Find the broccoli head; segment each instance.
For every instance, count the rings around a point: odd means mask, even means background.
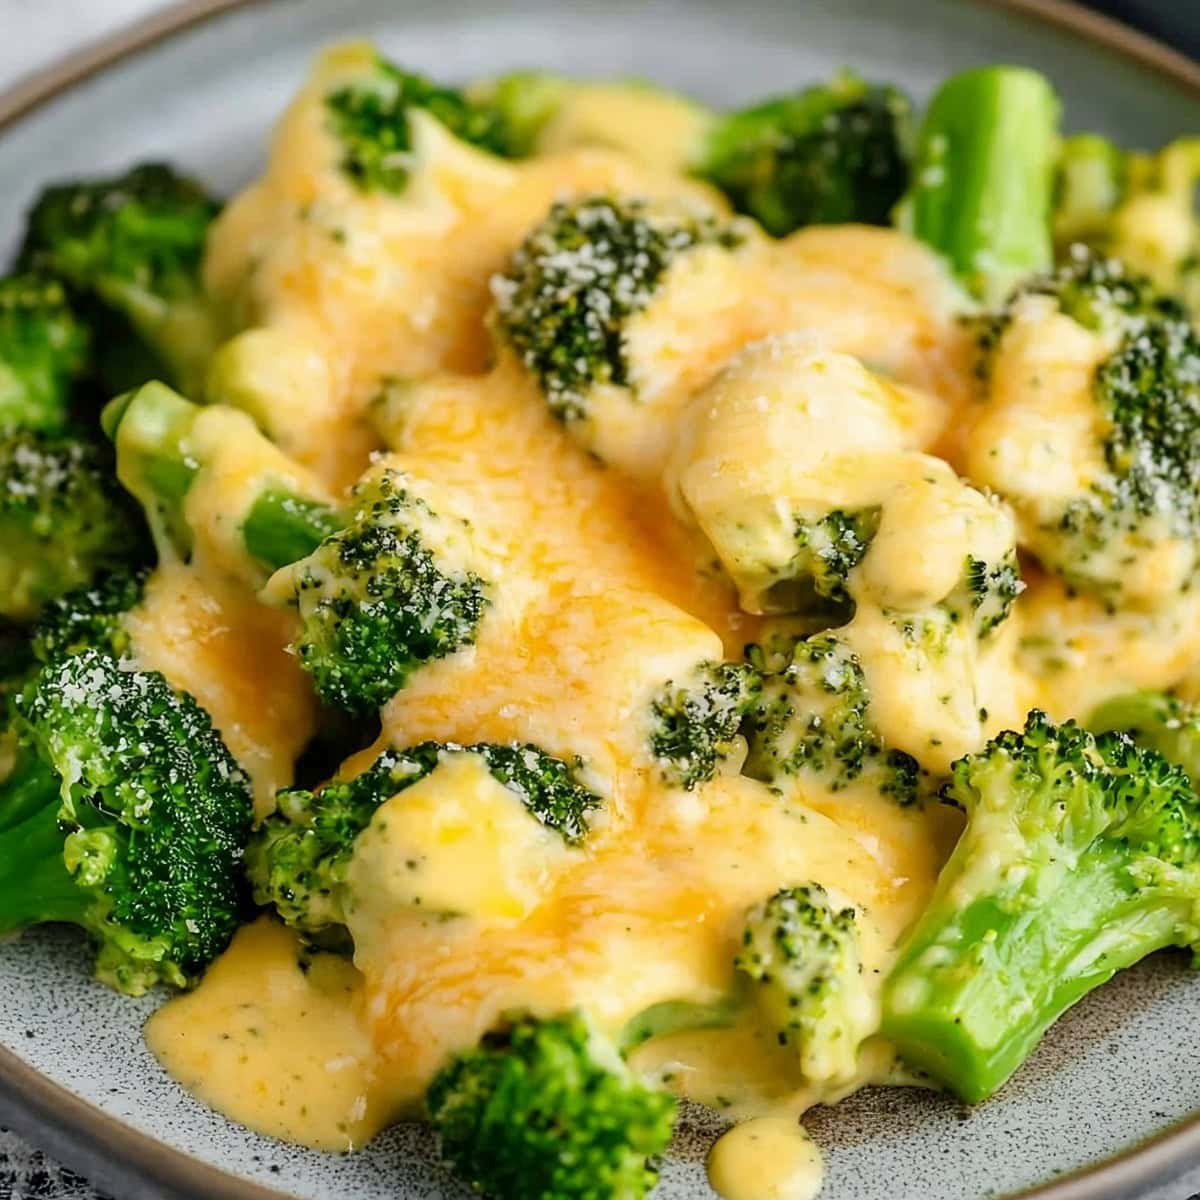
[[[130,636],[124,625],[124,616],[141,602],[148,573],[146,569],[114,568],[99,575],[91,584],[56,599],[47,605],[32,630],[31,649],[37,661],[46,665],[92,648],[119,659],[127,656],[131,646]]]
[[[553,414],[566,422],[586,416],[590,389],[607,384],[626,386],[631,382],[623,328],[630,317],[646,308],[673,261],[681,254],[704,244],[736,245],[737,233],[713,220],[657,210],[645,201],[598,195],[554,205],[545,219],[528,234],[492,287],[499,329],[538,381]]]
[[[671,1096],[645,1088],[629,1072],[617,1052],[578,1015],[570,1014],[543,1020],[528,1016],[516,1017],[506,1029],[487,1034],[477,1047],[460,1054],[444,1067],[428,1088],[426,1100],[430,1118],[439,1136],[443,1156],[454,1172],[478,1191],[498,1200],[640,1200],[658,1181],[654,1160],[666,1147],[672,1132],[676,1106]]]
[[[927,910],[907,936],[885,985],[882,1031],[906,1059],[971,1102],[983,1101],[1003,1084],[1036,1047],[1048,1026],[1084,995],[1151,952],[1172,945],[1200,949],[1200,805],[1185,772],[1116,732],[1096,737],[1071,722],[1057,725],[1035,710],[1021,732],[1007,732],[955,763],[943,795],[967,812],[967,825],[941,876]]]
[[[111,474],[98,447],[72,437],[31,432],[11,432],[0,436],[0,616],[21,621],[34,617],[48,601],[87,584],[103,570],[137,559],[144,552],[145,534],[138,512]]]
[[[461,91],[439,85],[379,57],[370,73],[334,90],[324,99],[332,131],[342,148],[341,166],[346,175],[365,191],[403,192],[414,165],[409,113],[415,109],[427,112],[461,140],[500,155],[510,148],[500,117],[491,107],[473,103]]]
[[[1094,733],[1121,731],[1139,745],[1160,754],[1169,761],[1183,768],[1195,786],[1200,789],[1200,714],[1195,705],[1167,693],[1148,691],[1141,691],[1112,697],[1104,702],[1092,713],[1087,722],[1088,728]]]
[[[972,475],[1007,498],[1017,513],[1022,540],[1048,569],[1115,606],[1155,606],[1186,587],[1200,563],[1200,340],[1180,308],[1117,262],[1080,252],[1054,273],[1023,286],[998,315],[981,324],[981,371],[989,387],[988,403],[969,441]],[[1054,451],[1064,465],[1020,469],[1037,450],[1026,445],[1049,414],[1069,406],[1080,418],[1062,424],[1064,441]],[[1040,389],[1026,386],[1046,352],[1061,345],[1062,360],[1079,364],[1078,378],[1088,378],[1086,388],[1064,393],[1055,383],[1066,374],[1060,367]]]
[[[355,842],[383,804],[427,776],[451,756],[478,755],[493,778],[518,797],[534,820],[559,834],[567,845],[580,842],[587,835],[589,814],[600,807],[600,799],[576,781],[573,767],[533,746],[483,743],[467,746],[426,742],[403,751],[386,750],[365,772],[349,780],[335,780],[316,793],[305,790],[283,791],[278,798],[278,809],[255,834],[247,852],[247,868],[257,902],[272,905],[287,923],[309,935],[335,935],[345,922],[346,882]]]
[[[158,981],[186,987],[224,949],[237,926],[242,905],[242,854],[253,821],[250,785],[204,713],[189,696],[174,692],[159,673],[126,670],[112,657],[90,649],[45,667],[17,698],[15,730],[20,741],[15,768],[0,786],[0,861],[6,864],[0,884],[0,928],[7,932],[50,921],[83,926],[97,943],[96,976],[122,991],[139,995]]]
[[[59,433],[69,424],[71,388],[88,367],[90,340],[88,329],[73,314],[60,282],[34,274],[17,274],[0,279],[0,428],[14,428]]]
[[[202,382],[205,361],[216,345],[215,322],[204,299],[200,276],[207,231],[219,208],[199,184],[162,163],[146,163],[116,177],[54,185],[43,192],[29,214],[25,239],[18,259],[20,266],[62,279],[69,289],[125,321],[180,385],[191,392]]]
[[[724,192],[737,210],[755,218],[769,233],[780,237],[806,225],[848,223],[889,224],[891,211],[908,185],[907,153],[911,105],[906,96],[894,87],[871,85],[845,71],[828,82],[715,119],[692,169]]]
[[[392,697],[418,667],[472,643],[489,602],[489,585],[474,572],[456,562],[469,539],[466,521],[439,513],[414,492],[403,474],[388,468],[357,486],[344,527],[324,540],[309,556],[286,568],[271,589],[290,590],[299,608],[301,624],[295,647],[302,665],[311,673],[319,696],[328,704],[357,714],[376,710]]]
[[[687,681],[666,683],[658,692],[651,703],[652,723],[650,746],[664,778],[669,784],[690,790],[713,777],[720,763],[731,757],[742,744],[739,735],[743,720],[755,702],[761,683],[756,671],[747,664],[707,662],[700,665]]]
[[[858,1047],[874,1030],[878,1012],[862,978],[857,912],[852,906],[836,906],[822,886],[813,883],[783,889],[749,910],[735,966],[757,984],[757,1001],[777,1032],[780,1043],[796,1048],[805,1078],[813,1083],[847,1081],[855,1074]]]
[[[749,752],[744,769],[749,776],[777,785],[788,779],[809,778],[836,792],[862,781],[906,806],[918,800],[923,775],[916,760],[902,751],[888,748],[870,718],[870,693],[861,662],[849,646],[834,635],[822,634],[799,639],[780,636],[748,648],[749,661],[762,673],[762,690],[745,723]]]

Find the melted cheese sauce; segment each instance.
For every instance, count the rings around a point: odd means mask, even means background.
[[[152,1015],[145,1028],[146,1043],[165,1068],[206,1103],[257,1132],[323,1150],[346,1151],[360,1147],[397,1116],[398,1108],[378,1067],[362,1012],[362,979],[350,964],[335,955],[315,955],[302,965],[295,935],[265,916],[240,931],[225,954],[206,974],[201,991],[175,998]],[[256,981],[253,991],[246,988],[248,977]]]
[[[471,760],[445,764],[381,809],[352,858],[355,970],[318,956],[302,971],[292,937],[266,919],[244,930],[192,995],[171,1002],[146,1028],[163,1066],[210,1104],[253,1128],[320,1148],[355,1147],[420,1096],[447,1054],[470,1045],[511,1008],[548,1014],[580,1005],[609,1034],[664,1001],[714,1006],[730,998],[744,910],[780,887],[814,880],[848,899],[862,914],[864,974],[874,1003],[901,936],[921,911],[960,829],[960,816],[938,806],[902,808],[867,788],[774,790],[738,774],[738,755],[692,793],[666,788],[647,747],[647,703],[658,687],[755,639],[774,561],[769,516],[778,499],[895,504],[858,576],[859,612],[845,633],[862,658],[886,737],[938,770],[1038,703],[1060,717],[1123,687],[1176,684],[1200,663],[1200,599],[1155,612],[1116,616],[1034,574],[1011,619],[983,644],[959,630],[937,665],[914,659],[892,618],[946,593],[969,545],[1011,542],[1011,519],[930,454],[967,459],[962,414],[975,395],[958,295],[932,254],[891,230],[809,229],[777,243],[752,233],[734,255],[690,255],[628,332],[636,390],[600,395],[587,427],[563,429],[516,358],[488,336],[489,279],[554,198],[608,190],[725,211],[720,198],[673,172],[671,154],[627,155],[603,131],[626,120],[600,89],[585,92],[535,160],[505,164],[455,142],[430,117],[412,115],[414,178],[401,197],[360,191],[343,175],[324,118],[323,95],[370,64],[372,50],[352,45],[327,54],[279,126],[265,174],[225,209],[212,234],[205,275],[239,333],[212,362],[207,396],[242,409],[334,494],[360,476],[375,449],[439,510],[470,519],[470,564],[495,585],[475,643],[420,669],[383,711],[381,740],[344,768],[364,768],[384,744],[523,740],[582,765],[582,778],[605,802],[584,845],[569,850],[514,810],[512,797]],[[255,600],[261,580],[239,579],[227,542],[251,481],[282,466],[233,456],[194,487],[188,514],[207,529],[194,564],[162,567],[133,621],[136,657],[197,696],[253,778],[262,816],[316,724],[311,688],[286,649],[294,618]],[[633,1052],[633,1067],[647,1078],[747,1120],[714,1148],[709,1173],[726,1200],[808,1200],[820,1185],[821,1161],[796,1121],[806,1107],[897,1076],[893,1051],[877,1037],[862,1044],[855,1078],[814,1089],[756,1012],[741,1010],[730,1026],[660,1035]],[[722,373],[752,341],[781,332],[786,351],[722,395]],[[648,105],[666,124],[647,131],[643,146],[684,146],[692,128],[679,108]],[[1045,421],[1029,430],[1025,470],[1045,490]],[[806,404],[795,405],[798,354],[811,368]],[[212,409],[212,436],[247,417]],[[288,593],[286,572],[264,594]]]

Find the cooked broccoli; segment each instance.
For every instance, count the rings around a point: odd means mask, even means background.
[[[858,1047],[874,1030],[877,1009],[863,983],[857,914],[853,906],[836,907],[823,887],[812,883],[782,889],[748,911],[740,950],[734,962],[738,969],[758,984],[757,997],[761,1008],[776,1030],[780,1044],[793,1046],[799,1055],[802,1073],[809,1082],[847,1081],[855,1074]]]
[[[1171,762],[1183,768],[1196,787],[1200,787],[1200,713],[1195,706],[1169,694],[1149,691],[1140,691],[1110,698],[1104,702],[1092,713],[1087,722],[1088,728],[1094,733],[1123,732],[1144,748],[1155,751]]]
[[[1013,602],[1024,591],[1025,585],[1021,578],[1019,563],[1014,549],[997,562],[990,562],[972,557],[968,558],[964,577],[963,602],[953,595],[948,603],[957,606],[956,613],[968,608],[974,618],[976,635],[982,640],[1008,618]]]
[[[1027,275],[1047,269],[1052,263],[1051,206],[1058,141],[1059,100],[1048,80],[1030,69],[1009,66],[991,66],[967,70],[949,78],[932,98],[919,131],[909,190],[897,215],[901,226],[944,256],[961,282],[977,295],[995,302]]]
[[[922,776],[918,763],[909,754],[887,747],[870,719],[870,695],[862,665],[855,653],[834,635],[823,634],[800,639],[778,638],[747,648],[749,662],[762,673],[762,689],[744,727],[749,747],[744,773],[774,785],[796,776],[809,776],[835,792],[862,780],[905,806],[918,800]]]
[[[753,217],[771,234],[781,237],[805,225],[850,223],[887,224],[892,210],[907,185],[910,102],[895,87],[871,85],[845,71],[828,82],[714,119],[693,162],[693,171],[725,192],[737,210]]]
[[[1120,734],[1091,735],[1072,722],[1055,726],[1043,713],[1032,712],[1022,732],[1007,732],[954,764],[944,798],[966,809],[967,825],[923,916],[907,936],[885,985],[882,1031],[910,1064],[926,1071],[971,1103],[995,1092],[1034,1050],[1047,1028],[1079,998],[1153,951],[1169,946],[1200,947],[1200,805],[1184,771]]]
[[[671,1096],[647,1089],[632,1076],[613,1047],[592,1030],[582,1016],[569,1014],[543,1020],[528,1016],[515,1017],[507,1028],[486,1035],[478,1047],[455,1056],[434,1079],[425,1096],[430,1118],[440,1138],[443,1157],[459,1177],[494,1200],[640,1200],[658,1181],[654,1161],[670,1141],[676,1106]]]
[[[714,777],[718,764],[733,754],[743,720],[756,701],[762,680],[749,664],[708,662],[700,665],[688,680],[668,682],[655,696],[651,705],[652,724],[650,747],[665,780],[672,785],[689,790]]]
[[[450,755],[480,755],[492,776],[521,799],[529,813],[542,825],[559,833],[567,844],[579,843],[587,834],[589,814],[600,806],[600,799],[576,781],[573,767],[533,746],[483,743],[468,746],[427,742],[402,751],[386,750],[365,772],[349,780],[335,780],[317,792],[295,789],[279,793],[277,810],[255,834],[247,851],[247,869],[258,904],[271,904],[287,923],[311,936],[335,932],[345,922],[345,881],[356,838],[367,828],[378,807],[428,775]]]
[[[332,131],[342,146],[342,169],[361,189],[400,193],[405,189],[414,165],[409,113],[415,109],[426,111],[459,139],[499,155],[511,149],[498,115],[489,107],[473,103],[461,91],[439,85],[418,74],[411,73],[380,57],[371,73],[334,90],[325,99]]]
[[[72,312],[60,282],[33,274],[21,274],[0,278],[0,429],[12,428],[61,433],[69,423],[72,386],[87,368],[90,343],[88,330]]]
[[[104,430],[117,447],[118,473],[126,487],[141,503],[167,551],[182,555],[190,553],[194,536],[184,516],[184,500],[202,471],[216,463],[223,449],[235,451],[249,441],[263,446],[265,462],[274,450],[246,417],[241,428],[228,432],[229,445],[195,437],[196,424],[206,411],[156,381],[111,400],[101,417]],[[263,572],[278,569],[314,550],[324,538],[342,526],[339,513],[318,497],[298,494],[291,485],[265,477],[247,499],[237,528],[248,559]],[[277,456],[282,468],[290,467],[287,459]]]
[[[1200,550],[1200,340],[1178,305],[1157,293],[1146,279],[1130,275],[1117,260],[1104,260],[1080,251],[1052,274],[1035,279],[1017,291],[999,314],[982,321],[983,376],[994,379],[1006,350],[1013,311],[1042,295],[1053,299],[1062,313],[1113,347],[1093,373],[1089,398],[1097,413],[1095,444],[1080,444],[1074,459],[1096,463],[1076,493],[1043,497],[989,469],[1006,437],[987,424],[978,451],[983,479],[1014,506],[1022,525],[1022,539],[1046,568],[1062,575],[1073,586],[1119,605],[1135,592],[1174,593],[1186,587],[1197,568]],[[1162,569],[1148,572],[1149,583],[1130,568],[1151,550],[1166,554]],[[1014,427],[1018,438],[1025,423],[1014,412]],[[1016,399],[1037,404],[1038,394]]]
[[[0,861],[5,864],[0,890],[0,928],[7,932],[50,921],[80,924],[97,943],[96,973],[99,979],[129,994],[140,994],[159,981],[186,987],[228,943],[238,923],[242,898],[241,859],[253,817],[249,784],[204,713],[189,696],[175,693],[158,673],[124,670],[116,659],[92,649],[47,666],[16,700],[17,763],[0,788]]]
[[[356,486],[344,528],[326,538],[308,557],[290,567],[288,583],[300,611],[301,629],[295,645],[301,664],[311,673],[319,696],[327,703],[350,712],[366,713],[379,708],[393,696],[419,666],[473,643],[488,602],[489,585],[473,571],[448,564],[431,548],[466,532],[464,523],[440,514],[410,488],[404,475],[389,469]]]
[[[820,518],[797,517],[795,530],[797,554],[787,572],[787,579],[797,590],[813,592],[812,596],[798,596],[788,607],[789,611],[816,611],[848,606],[851,600],[847,587],[848,576],[866,555],[878,527],[881,508],[875,506],[853,511],[834,509]]]
[[[679,255],[704,244],[735,245],[737,233],[709,219],[661,212],[642,200],[594,196],[553,205],[547,217],[526,236],[504,272],[492,281],[498,327],[539,382],[552,413],[566,422],[586,416],[590,388],[605,384],[628,386],[630,382],[623,328],[628,319],[648,306],[670,265]]]
[[[18,431],[0,435],[0,617],[21,621],[32,619],[48,601],[89,583],[100,571],[138,559],[144,548],[144,530],[137,510],[112,476],[98,447],[70,436]]]
[[[32,631],[31,650],[37,661],[46,664],[92,649],[121,659],[128,654],[131,644],[130,634],[124,625],[124,616],[141,602],[148,573],[145,569],[116,568],[101,574],[90,584],[53,601],[46,606]]]
[[[1118,258],[1134,271],[1149,276],[1157,287],[1178,297],[1194,314],[1200,306],[1200,227],[1195,204],[1195,189],[1200,176],[1200,139],[1182,139],[1153,154],[1125,152],[1102,137],[1086,134],[1065,139],[1059,156],[1054,223],[1055,240],[1060,256],[1068,258],[1074,245],[1081,242],[1103,255]]]
[[[200,272],[208,228],[219,208],[200,186],[162,163],[147,163],[117,177],[61,184],[45,189],[29,214],[25,239],[18,258],[19,266],[62,279],[69,289],[119,316],[158,358],[178,385],[191,392],[202,383],[204,366],[217,341],[215,320],[203,294]]]

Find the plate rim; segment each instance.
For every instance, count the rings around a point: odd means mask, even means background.
[[[38,1145],[46,1145],[69,1165],[73,1160],[104,1187],[110,1171],[127,1179],[131,1170],[145,1183],[168,1187],[177,1195],[198,1200],[296,1200],[293,1195],[232,1174],[132,1126],[82,1098],[0,1045],[0,1094],[6,1123]],[[173,0],[165,6],[24,75],[0,93],[0,133],[83,82],[232,10],[265,5],[270,0]],[[1133,1200],[1142,1190],[1175,1177],[1200,1162],[1200,1115],[1199,1111],[1123,1151],[1059,1178],[1010,1196],[1008,1200]],[[1010,10],[1046,25],[1071,32],[1158,71],[1200,96],[1200,62],[1116,19],[1085,8],[1074,0],[963,0]]]

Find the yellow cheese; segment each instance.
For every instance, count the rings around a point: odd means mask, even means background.
[[[820,1151],[797,1122],[786,1118],[760,1118],[735,1127],[719,1139],[708,1157],[707,1167],[710,1183],[724,1200],[813,1200],[822,1188],[824,1173]]]
[[[194,993],[171,1000],[148,1020],[145,1031],[148,1046],[168,1072],[208,1104],[259,1133],[323,1150],[342,1151],[357,1149],[399,1114],[386,1077],[380,1074],[363,1016],[361,976],[343,958],[321,954],[309,958],[301,969],[301,949],[293,933],[266,917],[243,929]]]

